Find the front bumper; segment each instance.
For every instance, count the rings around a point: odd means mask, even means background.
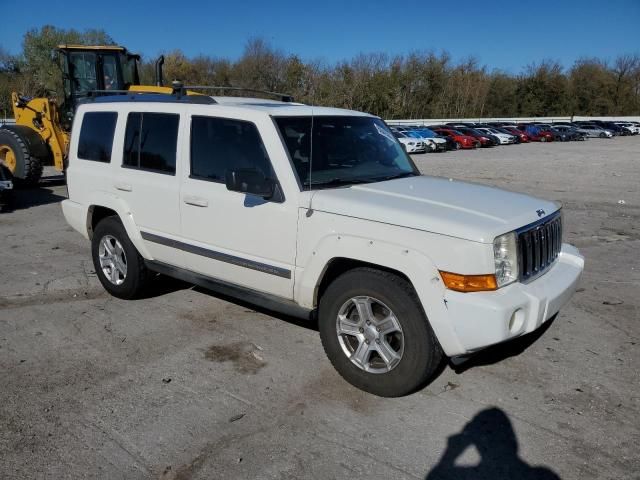
[[[584,259],[575,247],[564,243],[561,252],[554,266],[541,276],[528,283],[517,282],[493,292],[463,293],[447,290],[444,296],[450,322],[463,350],[459,352],[447,352],[450,356],[468,354],[488,346],[506,341],[534,331],[559,311],[569,300],[575,291],[584,267]]]

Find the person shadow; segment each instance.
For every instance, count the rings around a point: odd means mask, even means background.
[[[426,476],[424,480],[463,480],[470,479],[479,480],[483,479],[500,480],[559,480],[560,478],[555,472],[545,466],[530,466],[518,456],[518,442],[512,425],[507,415],[499,408],[493,407],[482,411],[466,424],[462,431],[448,438],[446,449],[439,461]],[[481,458],[477,465],[456,465],[456,461],[468,448],[474,446]]]

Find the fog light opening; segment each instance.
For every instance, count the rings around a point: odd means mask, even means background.
[[[522,309],[517,309],[512,315],[509,321],[508,328],[511,333],[515,333],[521,330],[523,326],[524,322],[524,313]]]

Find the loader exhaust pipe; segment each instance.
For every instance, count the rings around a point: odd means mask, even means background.
[[[164,55],[160,55],[160,57],[156,60],[155,65],[155,80],[156,86],[163,86],[163,66],[165,59]]]

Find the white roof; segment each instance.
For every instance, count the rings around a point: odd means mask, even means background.
[[[225,105],[253,110],[259,110],[273,116],[309,116],[313,114],[315,116],[373,116],[366,113],[350,110],[337,108],[313,106],[295,102],[285,102],[274,100],[249,97],[236,97],[214,96],[212,97],[219,105]]]

